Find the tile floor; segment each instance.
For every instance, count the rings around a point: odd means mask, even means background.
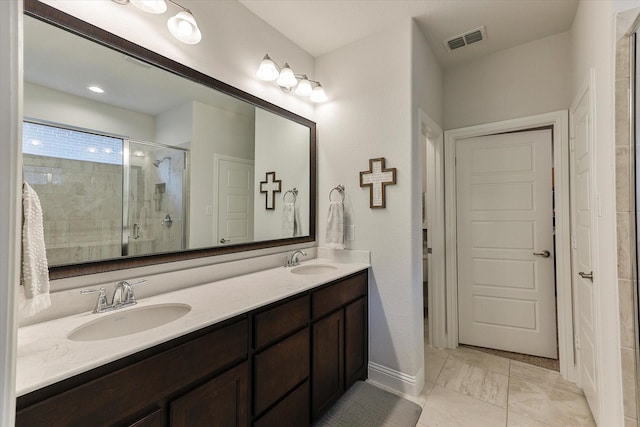
[[[558,372],[466,348],[439,350],[425,344],[425,368],[426,384],[421,396],[416,401],[424,408],[416,427],[490,427],[595,426],[591,413],[581,390],[572,383],[565,381]]]

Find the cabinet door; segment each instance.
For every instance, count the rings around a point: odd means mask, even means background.
[[[367,298],[365,297],[349,305],[345,309],[345,390],[347,390],[358,380],[362,380],[366,378],[366,374],[368,361],[367,319]]]
[[[337,401],[344,391],[344,350],[343,339],[344,321],[343,310],[340,310],[318,321],[313,325],[312,350],[313,357],[312,368],[312,416],[314,421],[327,410],[331,405]]]
[[[246,362],[225,372],[199,387],[170,403],[171,427],[190,427],[197,426],[220,427],[232,427],[247,426],[248,420],[247,404],[248,400],[248,366]]]
[[[128,424],[128,427],[163,427],[164,425],[163,417],[163,413],[162,409],[157,409],[157,410],[132,423]]]

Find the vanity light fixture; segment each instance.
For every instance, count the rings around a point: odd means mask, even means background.
[[[87,86],[87,89],[95,93],[101,94],[105,92],[102,88],[96,85],[91,85]]]
[[[282,68],[270,58],[266,53],[255,75],[263,81],[275,81],[284,92],[290,93],[293,88],[296,87],[294,93],[299,96],[309,97],[312,102],[325,102],[328,98],[320,82],[308,79],[307,75],[294,73],[290,66],[286,62]]]
[[[201,41],[202,35],[195,19],[191,11],[172,0],[111,0],[122,5],[129,3],[146,12],[156,14],[161,14],[167,11],[168,7],[167,3],[177,6],[181,10],[167,21],[167,26],[171,34],[180,41],[186,44],[196,44]]]

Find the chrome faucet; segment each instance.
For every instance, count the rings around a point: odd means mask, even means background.
[[[304,251],[300,250],[297,250],[292,253],[291,254],[286,261],[285,266],[286,267],[291,267],[299,265],[298,255],[307,256],[307,255]]]
[[[115,284],[111,304],[108,304],[106,295],[106,291],[104,287],[102,287],[98,290],[94,289],[84,289],[79,292],[84,295],[88,294],[99,293],[95,308],[94,308],[93,313],[101,313],[114,310],[136,304],[137,303],[134,292],[133,286],[147,282],[146,278],[138,281],[130,283],[127,281],[120,281]]]

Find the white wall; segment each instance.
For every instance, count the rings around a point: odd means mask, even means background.
[[[25,117],[49,121],[56,123],[78,127],[116,135],[125,136],[144,141],[153,141],[155,133],[154,117],[149,115],[113,106],[30,83],[24,83],[24,113]]]
[[[447,68],[444,77],[444,91],[446,95],[444,102],[444,129],[452,129],[567,109],[571,102],[571,49],[569,32],[554,35],[492,54],[457,66]]]
[[[415,301],[421,285],[421,258],[415,247],[415,239],[419,237],[419,199],[415,199],[421,188],[419,160],[413,155],[418,146],[412,127],[417,116],[412,99],[412,39],[415,35],[412,21],[408,21],[316,59],[316,74],[326,87],[331,88],[334,95],[328,102],[315,108],[318,125],[318,168],[319,240],[321,246],[325,239],[329,191],[339,183],[345,186],[346,222],[355,225],[355,240],[346,242],[348,248],[370,250],[373,268],[370,277],[370,360],[373,365],[388,370],[389,375],[381,374],[380,369],[370,372],[371,377],[395,388],[417,394],[423,385],[423,359],[422,318],[421,300]],[[386,209],[369,209],[369,189],[359,187],[359,171],[368,170],[368,159],[385,156],[387,167],[397,167],[397,184],[386,188]],[[437,118],[442,114],[436,98],[432,104],[425,107]],[[424,75],[425,79],[438,86],[437,75]],[[420,63],[430,63],[430,57],[426,51]]]
[[[167,145],[178,146],[184,148],[189,148],[193,133],[193,102],[187,102],[158,114],[155,118],[155,139],[152,141]]]
[[[571,33],[572,59],[572,100],[588,79],[591,68],[595,69],[595,156],[597,160],[595,174],[596,184],[595,193],[600,196],[600,213],[596,226],[596,236],[594,272],[599,278],[596,288],[598,293],[602,327],[597,333],[601,341],[601,364],[604,370],[600,392],[603,396],[602,415],[599,424],[604,426],[623,425],[622,386],[620,360],[620,348],[616,245],[615,187],[614,78],[614,50],[615,44],[614,29],[615,21],[613,1],[581,1],[576,14]]]

